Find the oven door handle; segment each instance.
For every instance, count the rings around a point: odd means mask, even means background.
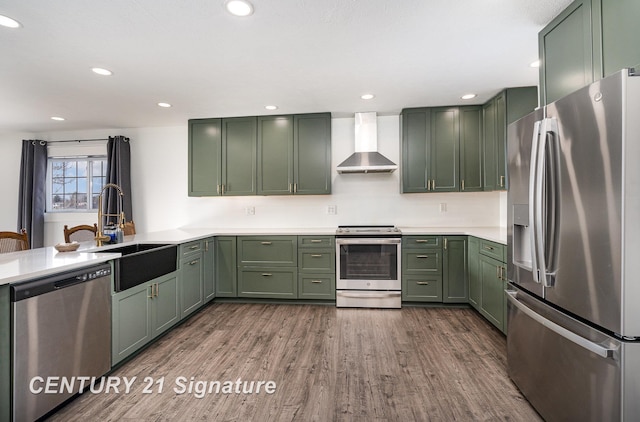
[[[401,238],[337,238],[335,242],[339,245],[360,244],[360,245],[365,244],[401,244]]]

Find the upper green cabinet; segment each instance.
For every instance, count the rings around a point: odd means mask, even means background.
[[[195,119],[189,121],[189,196],[253,195],[326,194],[331,193],[331,113],[316,114],[209,119]]]
[[[547,25],[539,34],[541,104],[548,104],[598,79],[616,72],[623,68],[640,65],[640,46],[634,36],[640,16],[640,3],[636,0],[576,0]]]
[[[464,192],[481,191],[483,187],[482,174],[482,108],[478,106],[476,107],[466,107],[460,108],[460,191]]]
[[[507,126],[522,117],[535,110],[538,104],[537,86],[526,87],[507,88],[486,103],[482,108],[482,122],[483,143],[482,147],[483,175],[483,191],[507,190],[506,139]]]
[[[403,110],[401,115],[402,135],[402,193],[429,192],[448,192],[460,190],[460,134],[461,114],[465,107],[439,107],[437,108],[420,108]],[[477,124],[481,123],[476,119]]]

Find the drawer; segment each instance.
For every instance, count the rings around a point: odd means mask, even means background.
[[[323,272],[335,272],[335,253],[333,250],[319,249],[315,250],[312,248],[299,250],[298,257],[298,267],[300,271]]]
[[[423,250],[415,250],[408,251],[406,250],[402,252],[402,268],[403,274],[410,273],[424,273],[441,274],[442,264],[442,254],[440,250],[430,250],[427,249]]]
[[[298,236],[298,247],[303,248],[331,248],[335,249],[335,236]]]
[[[279,236],[261,237],[248,236],[237,238],[238,256],[238,266],[297,266],[297,236]]]
[[[266,268],[241,269],[238,273],[238,297],[257,297],[274,298],[293,299],[297,298],[297,272],[295,269],[283,268]]]
[[[402,279],[402,299],[405,301],[430,302],[442,302],[442,276],[404,276]]]
[[[506,250],[505,245],[498,243],[482,239],[480,239],[480,243],[479,250],[480,254],[488,256],[502,262],[506,262]]]
[[[298,277],[298,297],[302,299],[312,299],[335,300],[335,275],[329,274],[300,273]]]
[[[194,241],[180,245],[180,257],[183,257],[188,255],[192,253],[195,253],[201,251],[203,247],[202,245],[203,241],[197,240],[199,241]]]
[[[415,235],[410,236],[402,236],[402,247],[411,249],[416,248],[441,248],[441,236],[431,235]]]

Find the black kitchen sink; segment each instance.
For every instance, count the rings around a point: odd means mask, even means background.
[[[178,246],[170,244],[150,244],[140,243],[117,247],[102,250],[99,252],[112,253],[120,253],[123,255],[114,262],[114,269],[115,291],[120,292],[152,280],[166,274],[176,271],[177,267],[177,252]]]

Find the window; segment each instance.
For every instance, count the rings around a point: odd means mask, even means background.
[[[97,211],[98,205],[98,197],[106,181],[106,173],[107,161],[106,156],[89,156],[79,157],[50,157],[48,162],[47,207],[47,212],[92,211]]]

